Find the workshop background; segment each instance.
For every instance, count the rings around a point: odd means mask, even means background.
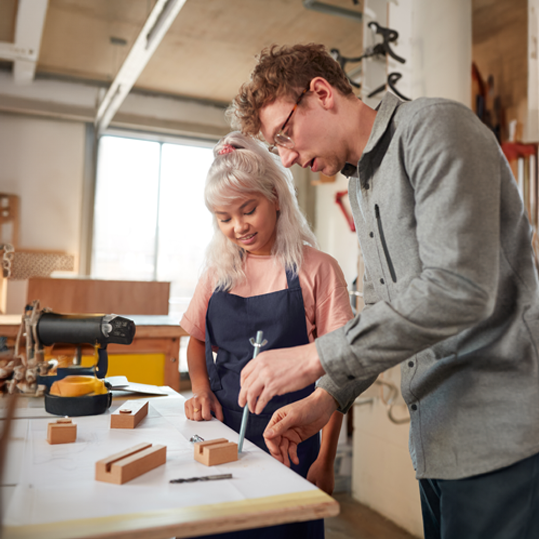
[[[28,297],[29,278],[40,277],[170,282],[170,294],[163,314],[180,318],[199,275],[204,249],[211,233],[209,216],[199,198],[212,145],[229,130],[224,111],[254,66],[256,53],[272,43],[321,42],[334,51],[364,102],[375,107],[388,87],[404,98],[434,96],[451,98],[470,106],[496,134],[512,166],[533,225],[537,227],[537,143],[539,139],[538,0],[324,0],[0,0],[0,194],[2,243],[14,244],[15,257],[10,278],[3,280],[1,308],[4,314],[21,314]],[[368,506],[417,537],[422,536],[419,497],[407,445],[408,417],[399,392],[400,374],[397,367],[382,375],[377,384],[358,400],[338,457],[343,490],[350,489],[354,499]],[[338,259],[349,283],[353,305],[361,310],[361,254],[350,218],[345,177],[326,177],[293,167],[300,203],[323,249]],[[385,39],[378,27],[395,29],[398,39]]]

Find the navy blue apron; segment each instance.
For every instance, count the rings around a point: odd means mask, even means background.
[[[302,293],[298,276],[286,271],[288,289],[247,298],[216,290],[210,298],[206,316],[206,362],[211,388],[221,404],[226,425],[239,433],[243,411],[238,404],[241,370],[252,358],[254,348],[250,343],[250,338],[256,336],[257,331],[263,331],[264,339],[268,341],[261,351],[298,346],[309,343]],[[273,398],[260,415],[250,414],[245,438],[269,453],[262,435],[274,412],[279,408],[308,396],[314,391],[314,383],[304,389]],[[323,520],[318,520],[223,534],[218,537],[274,537],[295,539],[306,538],[324,538]],[[317,434],[298,445],[299,465],[291,464],[293,470],[305,477],[311,465],[317,459],[320,446],[320,438]],[[212,347],[218,347],[215,362],[212,353]]]

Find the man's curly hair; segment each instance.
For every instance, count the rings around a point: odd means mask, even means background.
[[[262,108],[283,96],[290,96],[294,101],[308,85],[313,78],[322,77],[345,96],[353,93],[352,88],[343,70],[327,51],[324,45],[312,43],[289,46],[283,46],[273,45],[263,49],[258,57],[258,62],[250,76],[250,80],[241,86],[238,94],[232,102],[226,113],[233,127],[240,130],[245,134],[258,137],[261,125],[259,113]]]

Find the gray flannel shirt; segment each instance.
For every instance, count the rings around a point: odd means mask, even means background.
[[[381,372],[401,363],[402,393],[411,415],[410,450],[418,478],[458,479],[499,469],[539,452],[539,364],[538,360],[539,320],[538,280],[531,247],[531,229],[511,171],[492,133],[464,105],[444,99],[421,98],[406,104],[387,93],[379,108],[372,132],[349,186],[351,205],[366,266],[364,297],[367,308],[343,327],[316,340],[317,351],[327,374],[317,383],[336,399],[344,413]]]

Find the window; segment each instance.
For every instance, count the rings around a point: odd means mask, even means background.
[[[215,143],[199,141],[166,142],[109,135],[100,138],[95,203],[92,266],[92,277],[125,280],[154,280],[171,281],[170,314],[181,314],[186,308],[200,274],[205,251],[213,232],[211,216],[204,204],[203,193],[206,175],[213,158],[211,149]]]

